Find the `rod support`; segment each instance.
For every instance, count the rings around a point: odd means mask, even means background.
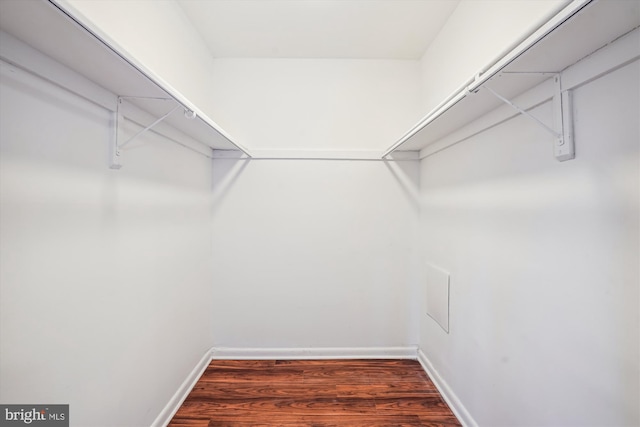
[[[561,73],[553,73],[553,116],[554,120],[553,127],[546,124],[542,121],[492,89],[486,83],[481,86],[497,98],[514,109],[519,113],[542,127],[554,137],[554,155],[558,161],[565,161],[575,158],[575,148],[573,134],[573,125],[571,95],[569,91],[562,91]],[[512,74],[551,74],[548,72],[520,72]]]
[[[125,140],[124,127],[123,101],[127,99],[138,99],[159,100],[166,101],[168,100],[175,101],[171,98],[146,97],[124,96],[118,96],[117,101],[114,123],[114,130],[110,150],[110,160],[109,167],[116,170],[122,167],[121,159],[122,155],[122,149],[139,136],[148,131],[171,115],[175,111],[182,107],[179,103],[172,109],[149,125],[144,128],[129,138]],[[185,115],[187,115],[187,111],[192,111],[185,109]]]

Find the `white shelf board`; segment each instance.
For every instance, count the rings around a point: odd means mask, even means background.
[[[640,25],[640,1],[614,1],[608,0],[592,2],[568,19],[504,68],[501,72],[487,81],[487,85],[505,97],[512,99],[553,76],[541,74],[508,74],[524,72],[560,72],[632,30]],[[468,93],[457,102],[392,151],[419,151],[437,142],[458,129],[501,106],[502,103],[486,90],[481,89],[475,93]],[[429,117],[427,114],[416,126]]]
[[[120,51],[115,54],[113,46],[108,47],[51,3],[45,0],[30,1],[0,1],[0,29],[13,36],[58,62],[75,71],[115,95],[124,96],[174,98],[181,103],[188,103],[178,94],[163,89],[124,59],[129,54]],[[236,150],[241,149],[226,133],[194,106],[188,105],[192,110],[198,111],[198,118],[188,121],[180,111],[173,114],[164,121],[181,132],[211,148],[225,150]],[[138,101],[131,99],[129,102],[155,116],[160,116],[167,112],[174,103],[160,102],[145,100]]]

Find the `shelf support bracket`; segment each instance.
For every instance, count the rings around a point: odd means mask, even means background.
[[[558,161],[563,161],[570,160],[575,158],[575,145],[573,127],[573,109],[571,92],[568,90],[563,91],[561,83],[561,75],[557,74],[554,78],[554,90],[553,105],[554,123],[556,129],[560,129],[561,134],[561,138],[557,139],[554,146],[554,155]]]
[[[573,125],[571,95],[569,91],[563,91],[561,84],[561,75],[557,72],[553,78],[554,93],[552,98],[554,123],[553,128],[549,126],[528,112],[496,92],[487,85],[482,86],[497,98],[511,107],[527,118],[539,125],[554,136],[554,155],[558,161],[563,161],[570,160],[575,158],[575,148],[573,134]]]
[[[122,105],[123,101],[128,98],[142,99],[167,100],[172,100],[172,98],[156,98],[134,97],[125,97],[119,96],[117,100],[116,112],[115,113],[114,135],[111,142],[110,153],[110,161],[109,168],[118,170],[122,167],[121,159],[122,155],[122,149],[139,136],[148,131],[168,117],[182,106],[179,104],[162,116],[129,138],[125,140],[124,129],[124,117]],[[185,117],[192,113],[185,109]]]

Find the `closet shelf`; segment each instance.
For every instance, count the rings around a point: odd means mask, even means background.
[[[228,150],[238,150],[250,157],[248,151],[234,140],[218,125],[187,98],[156,74],[135,59],[131,54],[94,26],[65,0],[1,2],[0,29],[37,50],[98,86],[98,90],[89,91],[96,95],[92,101],[116,113],[119,97],[126,97],[128,102],[138,111],[142,110],[151,121],[164,115],[172,106],[179,105],[181,110],[167,117],[164,122],[174,129],[211,149]],[[6,57],[11,48],[6,48],[10,41],[5,40],[2,53],[3,60],[50,79],[52,70],[36,70],[16,62],[14,58]],[[73,91],[74,79],[62,77],[53,82]],[[22,55],[23,62],[37,65],[38,61],[31,55]],[[171,103],[154,101],[154,99],[168,99]]]
[[[571,66],[640,25],[640,13],[638,2],[617,1],[575,0],[508,53],[466,82],[419,121],[383,154],[383,159],[398,151],[421,151],[420,157],[424,157],[424,150],[459,129],[503,105],[502,101],[495,96],[489,88],[508,99],[512,99],[551,78],[562,76],[562,72]],[[562,85],[562,91],[568,91],[573,88],[571,84]],[[552,98],[553,94],[549,93],[547,100]]]

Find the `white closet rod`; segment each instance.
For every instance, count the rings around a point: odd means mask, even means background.
[[[406,133],[393,145],[385,151],[382,157],[384,159],[406,142],[412,137],[439,117],[469,94],[477,91],[480,87],[540,41],[550,33],[590,3],[598,0],[573,0],[570,4],[543,25],[508,53],[496,61],[485,70],[480,72],[475,76],[466,81],[463,85],[446,98],[432,110],[420,121]]]
[[[166,93],[185,109],[193,112],[208,126],[249,157],[251,157],[247,149],[243,147],[238,143],[233,141],[229,135],[199,109],[192,104],[178,91],[160,77],[134,59],[127,56],[121,52],[125,51],[114,41],[96,27],[87,23],[81,22],[82,14],[65,0],[48,0],[49,3],[66,16],[86,31],[113,53]],[[88,21],[85,17],[82,21]]]
[[[77,91],[71,88],[55,79],[49,78],[46,74],[39,73],[20,63],[5,57],[0,54],[0,65],[5,64],[10,67],[13,67],[25,73],[42,80],[68,92],[84,99],[110,112],[114,111],[108,103],[102,102],[94,97],[89,96],[81,91]],[[154,128],[149,130],[170,141],[199,155],[212,159],[215,157],[198,150],[165,133],[156,131]],[[131,122],[143,128],[147,126],[138,118],[127,117]]]

